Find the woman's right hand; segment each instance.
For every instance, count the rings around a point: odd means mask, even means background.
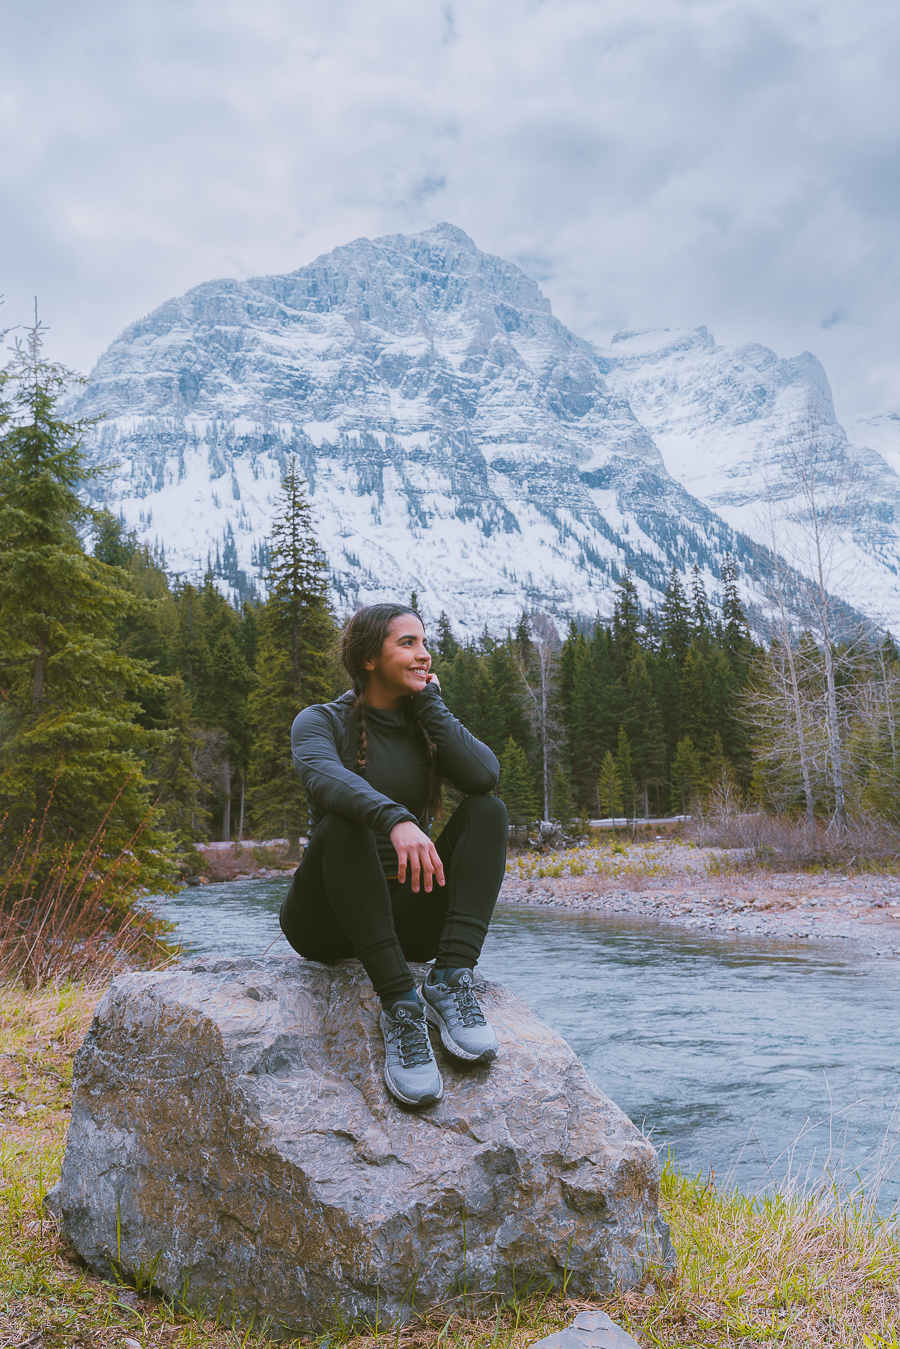
[[[401,884],[405,882],[408,865],[410,873],[412,891],[418,893],[420,886],[420,880],[424,879],[424,888],[427,893],[431,893],[434,877],[442,888],[445,883],[443,865],[435,847],[428,835],[412,821],[404,821],[394,826],[389,835],[398,857],[398,878]]]

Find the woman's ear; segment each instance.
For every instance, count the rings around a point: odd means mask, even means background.
[[[374,659],[370,659],[364,663],[363,670],[370,672],[376,668]]]

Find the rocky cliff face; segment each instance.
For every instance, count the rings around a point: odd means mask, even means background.
[[[747,530],[759,453],[806,390],[828,386],[812,357],[784,363],[760,347],[726,352],[705,333],[622,337],[602,353],[557,322],[535,283],[509,262],[481,253],[462,231],[443,224],[418,235],[356,241],[289,275],[205,283],[130,327],[106,352],[73,413],[106,417],[89,446],[94,461],[119,463],[96,496],[164,550],[169,568],[192,575],[212,569],[238,592],[261,580],[273,507],[287,458],[295,454],[309,482],[319,538],[328,559],[338,610],[416,589],[428,615],[445,609],[464,632],[514,623],[524,607],[547,607],[561,613],[609,611],[615,581],[631,564],[647,599],[658,595],[669,567],[699,564],[713,588],[723,554],[734,551],[753,579],[752,549],[733,526]],[[879,473],[900,481],[877,455]]]

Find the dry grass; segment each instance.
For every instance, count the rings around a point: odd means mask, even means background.
[[[848,873],[871,872],[895,873],[900,855],[900,831],[884,821],[871,820],[852,823],[841,829],[818,820],[812,828],[804,822],[771,815],[761,811],[720,811],[712,809],[704,813],[696,813],[685,834],[699,846],[722,848],[732,851],[729,869],[785,871],[838,869]]]
[[[663,1178],[663,1205],[679,1257],[677,1273],[649,1272],[644,1288],[604,1300],[602,1306],[644,1346],[746,1349],[764,1345],[838,1349],[900,1349],[900,1249],[894,1224],[878,1219],[860,1196],[843,1198],[827,1185],[807,1195],[789,1192],[753,1198],[666,1166]],[[42,1197],[57,1178],[67,1123],[72,1057],[88,1024],[98,993],[82,984],[29,992],[9,983],[0,987],[0,1040],[4,1129],[0,1135],[0,1186],[3,1203],[0,1234],[0,1346],[27,1349],[233,1349],[266,1346],[281,1338],[276,1326],[241,1325],[166,1301],[153,1293],[98,1279],[84,1270],[41,1209]],[[521,1349],[561,1326],[590,1304],[525,1288],[518,1296],[479,1315],[464,1298],[413,1321],[398,1332],[386,1326],[364,1336],[333,1326],[318,1341],[364,1349]]]
[[[48,854],[43,845],[43,824],[34,821],[14,848],[0,877],[0,979],[18,979],[30,988],[57,983],[62,979],[93,980],[109,975],[137,960],[145,966],[170,957],[172,953],[161,938],[169,926],[135,900],[135,884],[148,870],[133,851],[141,830],[130,840],[130,845],[111,856],[106,855],[103,826],[83,848],[68,843]]]

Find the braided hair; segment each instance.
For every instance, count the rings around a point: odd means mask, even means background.
[[[376,604],[357,610],[347,622],[341,635],[340,660],[351,680],[355,698],[354,710],[357,724],[357,749],[356,770],[361,776],[365,771],[367,752],[367,736],[365,712],[365,664],[381,652],[393,620],[412,613],[424,625],[421,615],[408,605]],[[421,736],[426,754],[427,769],[423,826],[431,819],[442,817],[441,779],[437,766],[437,748],[416,715],[412,699],[407,702],[408,713]]]

